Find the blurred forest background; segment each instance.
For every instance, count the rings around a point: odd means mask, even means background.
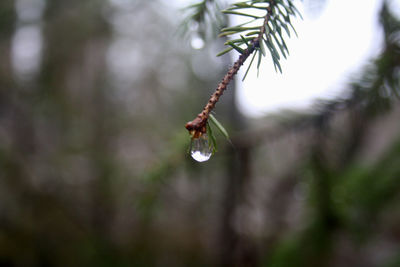
[[[146,0],[0,0],[0,266],[364,266],[400,266],[400,107],[398,98],[400,83],[400,22],[383,2],[379,18],[385,35],[380,55],[365,66],[343,91],[343,99],[316,102],[313,112],[290,112],[253,120],[243,118],[236,108],[231,87],[217,106],[218,117],[226,124],[232,138],[232,146],[220,136],[218,152],[207,163],[195,163],[186,152],[190,139],[184,126],[201,108],[229,65],[229,57],[215,58],[216,52],[221,50],[222,41],[210,41],[204,49],[193,52],[189,41],[176,35],[182,13],[171,7],[168,1]]]

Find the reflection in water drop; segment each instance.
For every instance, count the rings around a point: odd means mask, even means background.
[[[205,44],[203,39],[198,35],[196,34],[197,35],[193,35],[193,37],[191,39],[191,45],[193,49],[201,49],[203,48]]]
[[[211,157],[213,148],[211,147],[209,143],[207,134],[203,134],[201,137],[197,138],[193,138],[191,142],[191,155],[193,159],[199,162],[203,162],[208,160]]]

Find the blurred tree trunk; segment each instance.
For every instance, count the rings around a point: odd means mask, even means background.
[[[220,262],[220,266],[257,266],[257,259],[256,250],[249,238],[238,232],[237,225],[245,224],[245,218],[239,217],[238,208],[242,205],[246,203],[246,188],[251,182],[251,148],[244,144],[234,143],[228,145],[227,151],[226,178],[224,192],[223,207],[223,211],[221,219]],[[236,90],[235,83],[232,83],[229,94],[224,97],[228,98],[227,111],[229,115],[230,123],[234,132],[244,131],[246,128],[245,119],[238,109],[236,97]]]
[[[106,55],[111,36],[109,26],[105,21],[102,13],[105,5],[102,1],[90,0],[86,1],[74,0],[48,0],[45,18],[44,36],[46,49],[43,58],[43,65],[40,77],[40,100],[46,110],[40,110],[48,128],[42,130],[41,135],[60,138],[62,142],[58,143],[56,139],[51,140],[56,147],[56,155],[47,155],[50,157],[57,156],[61,162],[75,155],[89,160],[85,170],[90,177],[84,177],[85,173],[79,173],[78,177],[89,181],[85,200],[80,196],[75,199],[67,196],[73,205],[81,205],[88,202],[86,209],[92,214],[82,214],[84,221],[86,216],[91,222],[90,230],[97,241],[96,247],[98,260],[107,258],[111,250],[106,247],[112,237],[112,226],[114,214],[112,176],[114,172],[113,148],[111,140],[115,140],[115,123],[114,104],[107,90],[106,76],[107,72]]]
[[[11,54],[11,48],[12,36],[14,32],[16,20],[16,16],[14,6],[14,0],[3,0],[0,4],[0,72],[1,100],[4,100],[4,91],[8,91],[12,83]]]

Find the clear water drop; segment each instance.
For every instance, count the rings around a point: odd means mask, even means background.
[[[207,134],[204,134],[198,138],[193,138],[191,142],[191,150],[190,152],[193,159],[199,162],[203,162],[209,160],[212,154],[212,150],[213,150],[212,146],[210,146]]]

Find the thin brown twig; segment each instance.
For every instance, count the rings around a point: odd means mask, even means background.
[[[271,1],[267,8],[266,6],[267,13],[264,18],[263,24],[260,29],[260,32],[258,36],[252,40],[248,48],[244,49],[239,57],[225,75],[215,91],[210,97],[208,102],[203,109],[201,113],[199,113],[195,119],[187,123],[185,127],[189,132],[193,138],[197,138],[206,133],[206,126],[208,118],[210,113],[214,108],[220,97],[227,88],[228,84],[232,81],[235,75],[239,70],[246,60],[260,45],[259,43],[265,33],[265,28],[270,18],[272,11],[272,5],[274,5],[274,1]]]

